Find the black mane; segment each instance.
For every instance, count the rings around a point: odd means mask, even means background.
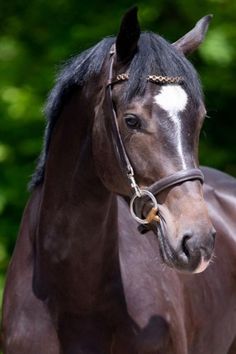
[[[182,76],[184,80],[183,86],[191,97],[193,101],[197,104],[202,97],[202,92],[197,73],[189,61],[165,40],[161,37],[153,33],[147,32],[141,34],[138,44],[138,50],[131,62],[129,69],[129,79],[124,85],[124,101],[126,102],[137,95],[142,95],[145,89],[147,76],[154,74],[166,76]],[[31,190],[38,185],[42,183],[44,177],[45,165],[48,153],[52,132],[56,122],[63,107],[76,88],[80,87],[94,75],[99,73],[103,63],[112,45],[115,41],[115,37],[110,37],[104,39],[93,47],[85,51],[78,56],[69,61],[63,68],[59,74],[55,86],[49,96],[45,110],[47,121],[45,132],[43,149],[39,157],[37,166],[29,185]]]

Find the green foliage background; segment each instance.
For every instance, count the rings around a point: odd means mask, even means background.
[[[52,0],[12,0],[0,2],[0,288],[2,288],[6,268],[13,249],[23,209],[28,197],[27,184],[35,166],[35,161],[41,148],[44,128],[43,106],[49,90],[52,88],[57,67],[67,59],[94,44],[105,36],[117,33],[121,16],[127,8],[133,5],[133,1],[123,0],[115,3],[102,0],[98,1]],[[145,0],[136,2],[139,6],[139,15],[143,30],[151,30],[160,34],[171,41],[175,41],[192,27],[199,18],[209,13],[213,13],[214,17],[205,42],[198,51],[190,58],[200,74],[205,92],[208,112],[201,139],[200,156],[201,163],[218,168],[236,176],[236,148],[235,139],[236,127],[234,110],[236,97],[236,0]]]

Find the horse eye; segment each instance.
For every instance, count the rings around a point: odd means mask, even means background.
[[[141,127],[141,121],[137,116],[133,115],[128,115],[130,116],[125,117],[125,121],[127,126],[132,129],[140,129]]]

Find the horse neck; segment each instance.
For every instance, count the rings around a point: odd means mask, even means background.
[[[64,108],[57,122],[52,135],[46,165],[44,183],[42,189],[42,199],[39,216],[37,244],[44,259],[41,263],[60,263],[65,261],[72,267],[79,267],[78,259],[86,258],[87,272],[90,260],[92,264],[101,263],[117,256],[117,214],[116,197],[105,188],[96,174],[92,153],[92,126],[94,111],[90,104],[96,100],[84,88],[80,92],[76,92]]]
[[[66,206],[73,206],[79,209],[80,213],[77,217],[86,221],[91,220],[92,216],[87,209],[93,209],[93,213],[103,214],[107,214],[107,209],[110,210],[111,202],[114,198],[111,192],[106,189],[98,177],[94,165],[92,150],[92,128],[94,113],[93,107],[90,104],[96,100],[83,89],[83,91],[75,92],[69,102],[64,108],[53,131],[45,171],[45,177],[43,189],[43,198],[51,208],[55,209],[62,208]]]

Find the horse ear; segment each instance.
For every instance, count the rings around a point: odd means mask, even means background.
[[[118,60],[124,62],[131,58],[134,54],[137,49],[137,43],[139,39],[140,35],[140,28],[137,16],[137,13],[138,9],[136,5],[126,12],[123,18],[121,23],[119,32],[116,41],[116,51]]]
[[[198,48],[198,47],[203,41],[205,37],[205,35],[208,29],[209,23],[214,15],[207,15],[199,20],[196,24],[194,28],[178,40],[172,44],[179,51],[186,55],[190,54],[191,53]]]

